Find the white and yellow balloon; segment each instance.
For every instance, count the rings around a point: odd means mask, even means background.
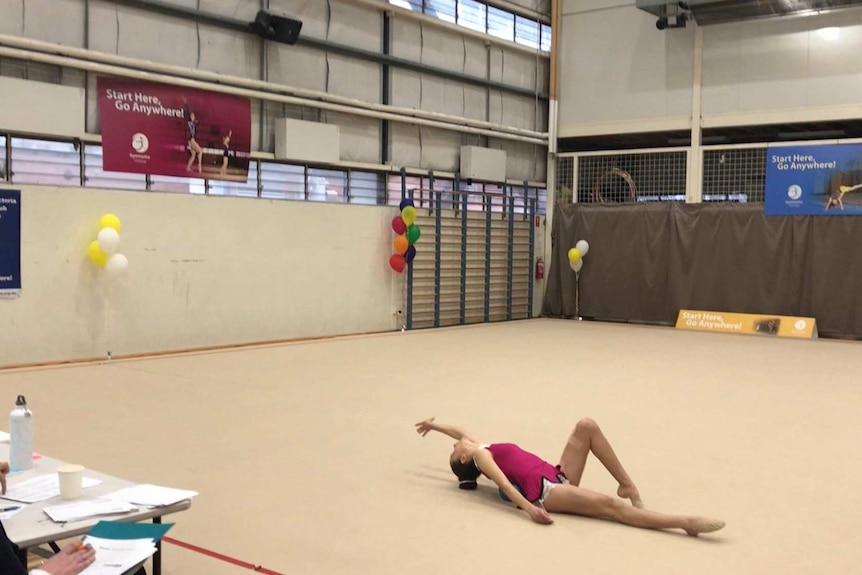
[[[575,246],[568,251],[568,258],[570,266],[574,272],[579,273],[583,266],[583,259],[589,251],[589,245],[587,241],[582,239],[577,242]]]
[[[97,266],[104,269],[109,277],[116,277],[122,275],[128,268],[128,258],[119,252],[121,223],[118,217],[113,214],[104,214],[99,221],[99,231],[96,239],[90,243],[87,250],[89,259]]]

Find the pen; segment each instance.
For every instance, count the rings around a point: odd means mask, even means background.
[[[0,508],[0,513],[5,512],[7,512],[17,510],[21,508],[21,506],[8,506],[10,507],[6,507]]]

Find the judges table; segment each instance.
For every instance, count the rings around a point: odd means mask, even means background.
[[[0,499],[0,508],[19,504],[24,507],[12,517],[2,522],[10,539],[23,550],[86,534],[90,528],[101,520],[136,522],[150,520],[154,523],[160,523],[163,516],[186,510],[192,505],[189,499],[172,505],[153,508],[143,508],[126,514],[92,518],[66,523],[56,523],[44,513],[43,508],[70,502],[61,500],[59,495],[46,500],[30,504],[25,504],[5,499]],[[100,480],[99,484],[82,490],[81,497],[75,501],[94,499],[119,490],[138,484],[85,468],[84,477]],[[35,461],[32,470],[7,475],[7,485],[12,486],[40,475],[56,473],[56,469],[67,462],[43,456]],[[153,575],[161,575],[161,546],[158,542],[156,553],[152,556]],[[8,461],[8,444],[0,444],[0,461]]]

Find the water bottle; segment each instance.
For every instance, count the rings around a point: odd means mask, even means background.
[[[32,413],[27,406],[24,395],[18,395],[15,406],[10,415],[10,436],[9,463],[12,471],[23,471],[33,468],[32,451]]]

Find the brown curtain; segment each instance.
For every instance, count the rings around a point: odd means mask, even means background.
[[[862,337],[862,260],[862,218],[847,216],[786,217],[764,216],[762,205],[651,203],[647,204],[568,204],[557,207],[552,232],[553,255],[548,275],[543,314],[555,317],[572,317],[578,314],[587,318],[666,324],[674,324],[680,308],[781,315],[800,315],[816,317],[821,335]],[[575,274],[568,265],[567,252],[581,238],[591,243],[576,290]]]

